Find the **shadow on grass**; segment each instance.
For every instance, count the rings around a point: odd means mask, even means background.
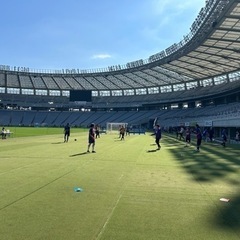
[[[199,152],[194,151],[196,142],[194,140],[192,147],[188,148],[184,148],[184,144],[171,149],[171,153],[175,156],[174,158],[188,174],[192,176],[193,181],[204,184],[205,183],[213,182],[218,180],[223,181],[228,184],[230,189],[232,185],[235,187],[240,185],[239,168],[240,164],[239,151],[240,150],[239,146],[230,145],[224,148],[220,145],[216,145],[215,143],[207,143],[203,142],[201,148]],[[222,196],[225,197],[230,198],[230,202],[221,202],[216,205],[218,210],[212,217],[211,221],[220,228],[224,228],[234,230],[240,239],[240,194],[233,196]],[[170,137],[164,138],[164,145],[173,144],[176,140]],[[213,213],[216,209],[214,206]]]
[[[200,181],[204,182],[209,181],[209,182],[223,177],[227,177],[229,174],[238,172],[238,166],[240,165],[239,150],[237,151],[233,148],[227,147],[229,148],[220,148],[213,145],[209,143],[203,143],[201,147],[200,152],[195,152],[195,146],[185,148],[183,142],[180,146],[176,144],[176,147],[170,150],[175,156],[176,161],[180,162],[182,166],[188,173],[192,175],[193,179],[196,181]],[[166,146],[172,144],[177,140],[167,136],[164,140],[164,145]]]
[[[221,206],[219,207],[219,211],[214,215],[212,220],[214,224],[215,224],[219,227],[224,228],[228,228],[238,230],[238,234],[240,238],[240,195],[239,195],[234,197],[232,197],[229,202],[222,202]]]
[[[147,153],[151,153],[159,151],[155,149],[156,150],[147,150]]]
[[[75,154],[68,156],[71,157],[75,157],[83,155],[88,154],[88,152],[84,152],[76,154]]]
[[[51,143],[54,144],[63,144],[65,142],[54,142],[56,143]]]

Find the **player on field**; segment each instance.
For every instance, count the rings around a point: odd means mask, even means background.
[[[99,125],[96,125],[95,129],[96,137],[96,138],[100,138],[100,129]]]
[[[182,139],[184,140],[184,135],[183,137],[184,131],[184,129],[182,125],[179,132],[179,137],[180,135],[179,140],[183,140]]]
[[[214,135],[214,131],[213,127],[211,127],[208,132],[210,141],[212,142],[213,140]]]
[[[223,128],[221,133],[222,137],[222,143],[221,143],[223,147],[226,147],[227,137],[227,133],[226,128]]]
[[[186,133],[185,139],[185,143],[186,141],[185,147],[189,146],[191,142],[191,132],[189,126],[186,130],[185,135]]]
[[[200,127],[197,123],[196,126],[196,130],[195,130],[197,141],[196,151],[198,151],[199,153],[200,149],[200,148],[202,140],[202,135]]]
[[[124,140],[125,132],[125,127],[122,125],[119,131],[120,131],[120,134],[121,140]]]
[[[68,122],[64,128],[64,142],[68,142],[70,134],[70,126]]]
[[[89,154],[90,150],[90,146],[92,145],[92,153],[95,153],[95,149],[94,151],[95,145],[95,125],[92,123],[90,126],[88,138],[88,147],[87,151]]]
[[[160,145],[160,140],[162,136],[161,131],[160,125],[158,123],[155,127],[155,143],[156,143],[158,147],[157,150],[160,150],[161,146]]]

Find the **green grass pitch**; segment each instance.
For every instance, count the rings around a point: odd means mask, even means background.
[[[26,128],[22,133],[20,128],[15,128],[13,136],[5,140],[0,140],[0,239],[5,240],[103,240],[156,240],[161,239],[168,240],[240,240],[240,145],[231,145],[224,148],[214,143],[203,143],[200,153],[195,152],[194,141],[193,146],[184,148],[184,143],[164,134],[161,143],[161,151],[155,151],[154,139],[150,134],[125,136],[125,141],[120,141],[117,134],[102,134],[100,138],[96,140],[96,153],[86,153],[88,136],[87,131],[73,130],[68,143],[63,143],[63,129],[43,129],[28,134]],[[219,198],[229,198],[230,202],[221,202]],[[81,188],[80,193],[73,190],[77,187]]]

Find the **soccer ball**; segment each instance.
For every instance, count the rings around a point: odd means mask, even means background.
[[[74,141],[77,141],[77,139],[74,139]]]

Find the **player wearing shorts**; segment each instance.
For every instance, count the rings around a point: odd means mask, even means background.
[[[94,151],[95,145],[95,128],[93,122],[90,126],[88,140],[88,147],[87,151],[89,154],[90,150],[90,146],[92,145],[92,153],[95,153],[95,149]]]
[[[64,128],[64,142],[68,142],[70,134],[70,126],[68,122]]]

